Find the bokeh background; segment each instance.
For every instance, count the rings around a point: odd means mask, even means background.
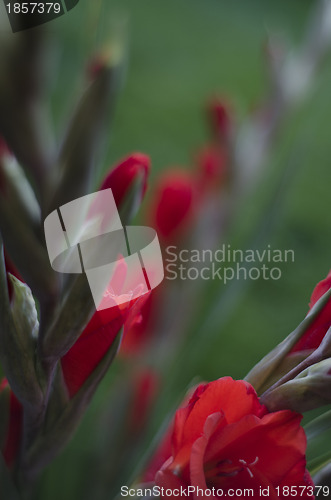
[[[83,84],[86,62],[93,50],[111,30],[120,28],[127,38],[128,62],[124,85],[117,104],[115,118],[107,142],[107,154],[101,161],[100,172],[132,151],[141,151],[151,156],[152,168],[148,194],[143,209],[148,211],[148,202],[159,174],[170,167],[182,166],[190,170],[194,151],[206,141],[208,132],[204,107],[208,98],[216,93],[227,97],[232,103],[237,123],[259,105],[268,91],[268,80],[263,47],[268,33],[280,34],[294,48],[300,43],[314,0],[193,0],[112,0],[96,1],[80,0],[79,5],[64,17],[51,23],[49,27],[58,38],[57,70],[54,74],[52,101],[56,129],[60,130],[73,108]],[[165,417],[164,409],[172,410],[193,378],[211,380],[227,374],[241,379],[263,355],[293,330],[306,314],[311,292],[316,283],[325,277],[331,266],[330,202],[331,132],[331,57],[327,56],[306,99],[288,117],[276,139],[257,188],[239,205],[229,240],[237,248],[254,246],[263,250],[268,244],[280,250],[294,249],[296,262],[282,265],[282,278],[278,281],[262,281],[239,283],[225,287],[219,281],[206,287],[202,300],[214,311],[198,336],[194,335],[181,355],[181,367],[169,365],[181,375],[166,393],[165,401],[156,414],[150,438]],[[69,446],[43,474],[39,498],[50,500],[82,498],[83,489],[93,491],[95,478],[88,465],[95,455],[101,438],[96,427],[100,410],[111,402],[110,382],[121,368],[116,365],[103,382],[79,430]],[[137,452],[136,459],[142,458],[149,439]],[[134,473],[134,464],[131,457],[128,473]],[[120,479],[125,485],[129,477]]]

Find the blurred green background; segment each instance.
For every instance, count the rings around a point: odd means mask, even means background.
[[[60,20],[54,21],[51,28],[59,36],[58,70],[54,76],[53,95],[53,109],[58,131],[66,121],[79,95],[87,60],[97,45],[111,30],[115,20],[127,19],[129,58],[125,84],[120,96],[102,167],[104,169],[132,151],[141,151],[151,156],[153,167],[149,191],[153,192],[153,184],[159,172],[173,166],[181,165],[190,168],[194,151],[206,141],[208,132],[204,112],[205,101],[216,92],[229,97],[234,104],[238,122],[266,96],[268,82],[263,56],[263,45],[269,32],[281,33],[290,44],[297,45],[304,31],[310,10],[315,2],[311,0],[171,0],[112,0],[96,1],[80,0],[79,5]],[[170,410],[193,377],[211,380],[227,374],[241,379],[263,355],[296,327],[306,314],[311,292],[315,284],[325,276],[331,267],[330,188],[331,57],[327,57],[307,98],[290,117],[280,132],[258,188],[239,208],[232,237],[237,247],[253,244],[262,249],[269,244],[274,248],[295,250],[295,262],[282,266],[283,274],[279,281],[260,281],[247,283],[233,301],[226,302],[208,325],[208,332],[202,331],[200,337],[191,340],[181,364],[181,376],[166,403]],[[102,384],[79,430],[70,445],[43,475],[40,497],[46,500],[83,498],[83,489],[93,491],[95,478],[92,471],[89,478],[89,464],[98,445],[97,439],[96,418],[101,408],[108,403],[110,375]],[[220,282],[205,293],[205,300],[216,310],[218,297],[227,292]],[[165,415],[156,415],[156,422],[161,423]],[[132,462],[127,473],[134,472]]]

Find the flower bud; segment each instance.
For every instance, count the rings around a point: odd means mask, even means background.
[[[124,318],[119,308],[113,307],[106,310],[108,314],[108,323],[104,324],[100,323],[100,314],[96,311],[90,321],[70,350],[61,358],[61,364],[64,378],[69,394],[70,398],[74,397],[94,371],[106,354],[114,342],[122,327],[124,322]]]
[[[228,103],[221,99],[217,97],[209,101],[207,105],[207,111],[210,124],[213,134],[217,142],[228,142],[231,132],[232,125],[232,121]]]
[[[71,398],[79,391],[86,381],[93,373],[101,362],[106,356],[119,334],[125,322],[133,323],[135,318],[141,314],[140,310],[145,300],[145,296],[137,297],[133,295],[131,299],[124,303],[120,303],[112,307],[97,311],[93,315],[91,319],[79,337],[71,348],[61,359],[62,370],[69,394]],[[124,284],[126,278],[127,268],[124,259],[118,261],[117,267],[118,279],[122,279]]]
[[[148,156],[140,153],[134,153],[121,161],[115,168],[111,169],[102,182],[100,190],[111,188],[117,206],[121,217],[122,223],[125,224],[135,215],[141,203],[147,188],[147,182],[150,169],[150,160]]]
[[[35,29],[22,32],[10,37],[7,42],[1,39],[0,48],[2,59],[2,69],[0,79],[0,131],[14,155],[33,180],[38,199],[42,202],[48,190],[51,168],[54,158],[55,149],[53,140],[45,95],[48,85],[52,56],[48,42],[45,36],[45,30]]]
[[[195,209],[195,203],[197,195],[196,191],[197,189],[195,180],[189,172],[178,169],[166,172],[159,180],[158,184],[155,189],[155,194],[150,211],[152,218],[151,224],[157,231],[160,237],[165,242],[172,242],[182,238],[191,224]]]
[[[158,375],[155,371],[146,368],[137,371],[132,378],[133,388],[133,395],[131,405],[131,409],[129,413],[129,425],[128,432],[134,436],[137,436],[145,427],[148,421],[148,416],[150,415],[151,409],[156,398],[159,388],[159,383],[160,381]]]
[[[287,409],[302,413],[331,403],[331,359],[329,358],[312,365],[307,368],[294,378],[275,388],[268,391],[260,397],[262,403],[266,405],[269,411],[275,411]]]
[[[227,155],[225,151],[214,145],[207,145],[199,151],[197,156],[198,172],[198,181],[199,189],[206,190],[219,190],[225,183],[227,175]]]
[[[95,162],[99,157],[107,123],[112,116],[118,89],[121,66],[117,60],[113,62],[111,57],[101,61],[98,71],[94,73],[94,79],[86,91],[76,110],[65,139],[59,161],[61,169],[61,177],[55,195],[49,208],[49,212],[70,201],[87,194],[90,190],[94,172]]]

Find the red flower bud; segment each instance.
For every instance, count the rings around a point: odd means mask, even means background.
[[[207,110],[208,116],[212,130],[213,134],[218,142],[219,140],[223,141],[228,139],[230,134],[232,125],[231,121],[231,117],[228,104],[223,100],[219,98],[213,98],[207,105]]]
[[[21,443],[22,435],[23,409],[21,404],[16,397],[9,387],[7,379],[3,379],[0,384],[0,393],[6,390],[10,390],[9,397],[9,419],[5,442],[2,451],[5,461],[8,467],[11,467],[14,463],[18,455]]]
[[[301,338],[292,349],[290,353],[318,348],[331,325],[331,300],[330,298],[326,304]],[[310,299],[309,312],[316,303],[331,287],[331,270],[326,278],[317,284]]]
[[[127,195],[135,180],[141,175],[143,184],[142,195],[144,195],[147,187],[147,180],[150,168],[150,162],[149,157],[140,153],[134,153],[126,158],[107,174],[102,183],[100,190],[104,189],[111,188],[112,190],[117,207],[123,202],[126,195]]]
[[[100,318],[100,313],[96,312],[78,339],[69,351],[62,357],[61,362],[64,378],[71,398],[75,395],[95,369],[108,351],[122,327],[124,322],[124,318],[118,306],[105,310],[108,314],[108,323],[104,324]],[[103,320],[105,321],[105,315]]]
[[[140,317],[140,308],[145,298],[133,297],[129,301],[100,311],[96,311],[88,324],[78,339],[68,352],[61,359],[62,370],[70,397],[73,397],[92,373],[107,353],[124,324],[126,320],[133,323],[137,320],[131,318],[135,316]],[[142,179],[142,196],[146,189],[150,163],[148,157],[139,153],[135,153],[125,159],[106,176],[101,186],[100,190],[111,188],[117,207],[121,205],[136,179],[141,175]],[[120,284],[121,274],[125,269],[125,262],[120,260],[117,271],[116,282]],[[134,305],[139,301],[139,308]]]
[[[141,316],[140,307],[144,302],[146,296],[134,296],[126,302],[115,306],[116,300],[115,294],[113,300],[114,305],[106,309],[96,311],[78,339],[68,352],[62,357],[61,362],[63,374],[68,390],[70,398],[74,396],[93,372],[109,350],[125,322],[134,323],[136,317]],[[124,260],[119,260],[117,269],[115,275],[117,283],[121,278],[121,274],[124,282],[127,269]]]
[[[143,369],[134,374],[133,385],[133,396],[131,405],[131,409],[129,412],[129,430],[135,435],[143,430],[148,420],[149,415],[159,389],[159,378],[157,373],[150,369]]]
[[[170,455],[155,476],[155,484],[166,489],[195,487],[204,490],[215,488],[222,489],[224,493],[231,490],[249,488],[254,491],[253,497],[258,499],[260,487],[269,488],[269,498],[286,498],[285,486],[306,486],[303,490],[303,498],[313,498],[313,483],[305,466],[306,437],[303,429],[300,425],[301,415],[288,410],[279,411],[271,413],[260,403],[252,386],[244,381],[234,381],[229,376],[207,384],[201,384],[195,391],[187,405],[179,409],[176,413],[171,441],[172,446]],[[197,494],[191,493],[191,500],[198,498]],[[213,497],[220,496],[214,493]]]
[[[214,145],[207,145],[198,152],[197,158],[198,170],[198,184],[200,189],[205,189],[209,190],[214,189],[219,189],[225,182],[227,174],[227,156],[225,150],[222,149]]]
[[[187,172],[179,170],[175,170],[167,172],[161,177],[157,186],[154,201],[149,212],[153,214],[151,224],[157,231],[159,236],[166,241],[173,241],[183,235],[189,225],[194,214],[196,194],[196,184],[194,178]]]

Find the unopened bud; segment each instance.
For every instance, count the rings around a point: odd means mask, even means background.
[[[276,411],[285,409],[289,409],[301,413],[326,405],[331,403],[331,359],[329,358],[310,366],[293,379],[281,385],[261,396],[261,402],[266,405],[269,411]]]

